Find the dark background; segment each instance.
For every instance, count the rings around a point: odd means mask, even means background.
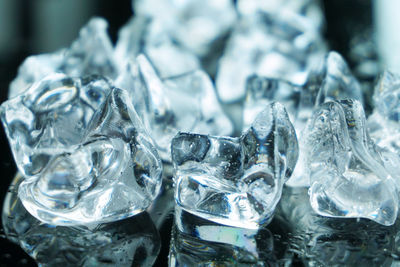
[[[115,44],[118,30],[132,16],[131,0],[112,1],[102,0],[14,0],[0,0],[0,103],[7,99],[8,84],[16,77],[18,67],[27,56],[40,53],[51,52],[63,47],[67,47],[78,35],[79,29],[93,16],[102,16],[109,22],[109,34]],[[349,56],[350,41],[354,32],[361,31],[372,26],[372,1],[360,0],[323,0],[326,20],[325,37],[328,42],[330,49],[340,52],[349,62],[350,66],[354,65]],[[0,129],[0,168],[1,172],[0,187],[0,203],[2,203],[8,187],[15,173],[16,169],[3,129]],[[8,241],[0,229],[0,266],[35,266],[34,261],[17,246]],[[163,244],[160,255],[160,259],[157,264],[166,265],[169,240],[169,222],[161,230],[161,236]]]

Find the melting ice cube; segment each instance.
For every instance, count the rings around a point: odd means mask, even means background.
[[[158,193],[161,182],[161,163],[151,139],[147,134],[133,107],[128,93],[124,90],[113,88],[107,80],[98,76],[83,78],[71,78],[63,74],[53,74],[36,83],[25,92],[3,103],[1,107],[1,117],[18,168],[26,180],[19,186],[19,196],[27,210],[40,220],[54,224],[80,224],[109,221],[133,215],[147,208]]]
[[[239,138],[223,137],[186,133],[178,133],[171,142],[172,158],[175,170],[176,194],[176,202],[182,208],[191,213],[218,223],[247,228],[255,228],[272,218],[273,211],[280,198],[283,185],[294,169],[298,155],[298,149],[297,140],[294,129],[283,106],[278,103],[272,103],[257,117],[251,128]]]

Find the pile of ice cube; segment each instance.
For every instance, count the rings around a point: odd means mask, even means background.
[[[399,202],[400,146],[398,139],[400,77],[387,71],[383,74],[374,92],[375,108],[367,120],[363,107],[364,92],[342,57],[336,52],[328,52],[321,34],[323,15],[316,1],[291,1],[231,0],[211,1],[136,0],[132,2],[135,15],[120,31],[117,43],[113,45],[107,33],[107,22],[100,18],[91,19],[70,47],[50,54],[31,56],[21,65],[18,75],[10,85],[9,98],[1,107],[1,117],[19,171],[25,179],[19,186],[19,197],[27,210],[39,220],[53,224],[71,225],[112,221],[136,214],[146,209],[158,195],[163,181],[174,180],[176,206],[190,213],[221,224],[256,229],[270,220],[280,199],[284,185],[309,187],[311,206],[322,216],[368,218],[384,225],[392,225],[396,220]]]

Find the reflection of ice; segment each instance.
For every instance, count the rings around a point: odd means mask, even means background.
[[[398,225],[389,227],[380,225],[372,221],[361,219],[344,219],[323,217],[316,214],[313,210],[310,204],[306,188],[285,188],[279,207],[279,215],[283,217],[291,227],[288,241],[288,251],[296,255],[301,259],[306,266],[389,266],[393,259],[397,255],[393,255],[394,250],[395,236],[399,229]]]
[[[274,253],[274,245],[272,233],[266,228],[255,230],[226,226],[214,223],[191,214],[176,206],[175,226],[173,230],[170,251],[170,266],[212,266],[216,265],[221,266],[230,266],[234,265],[247,266],[262,266],[270,264],[276,264]]]
[[[12,241],[19,244],[22,248],[42,266],[96,266],[100,265],[121,266],[152,266],[159,252],[160,246],[160,241],[158,233],[152,221],[147,213],[142,213],[130,218],[110,223],[86,226],[80,226],[68,227],[51,225],[40,222],[27,212],[18,198],[16,190],[22,180],[21,176],[17,175],[11,186],[4,202],[2,220],[6,235]]]

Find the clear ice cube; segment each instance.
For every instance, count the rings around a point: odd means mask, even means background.
[[[151,139],[146,132],[133,107],[128,93],[124,90],[113,88],[107,80],[98,76],[92,76],[85,78],[71,78],[63,74],[53,74],[36,83],[25,92],[3,103],[1,107],[1,118],[18,168],[26,180],[19,186],[19,196],[27,210],[33,215],[44,222],[63,225],[82,224],[115,220],[135,214],[147,208],[158,193],[161,182],[161,162]]]
[[[11,82],[9,90],[9,99],[23,92],[35,82],[39,81],[49,74],[58,73],[64,73],[70,76],[77,77],[94,74],[98,74],[112,79],[116,78],[118,72],[118,68],[115,62],[113,46],[107,32],[107,23],[104,19],[98,18],[93,18],[80,30],[79,37],[73,43],[70,48],[61,50],[53,53],[31,56],[26,59],[19,68],[17,77]]]
[[[316,109],[304,132],[306,165],[309,172],[311,186],[309,190],[311,205],[318,214],[330,217],[367,218],[384,225],[391,225],[396,221],[398,210],[398,193],[396,183],[396,172],[390,168],[385,159],[370,138],[367,132],[364,112],[361,103],[355,100],[340,100],[342,101],[326,102]]]
[[[170,145],[172,139],[179,131],[192,132],[196,132],[201,134],[224,135],[228,135],[232,133],[233,127],[230,121],[224,113],[217,99],[212,82],[208,75],[202,71],[198,70],[161,80],[158,76],[152,65],[143,54],[137,57],[137,66],[128,66],[125,73],[116,81],[117,85],[128,89],[132,91],[134,105],[139,115],[143,120],[145,126],[155,141],[157,148],[162,159],[167,162],[171,162]]]
[[[171,143],[173,165],[175,170],[174,178],[176,185],[176,202],[183,209],[193,214],[218,223],[245,228],[255,228],[271,219],[275,208],[280,198],[283,185],[294,169],[298,155],[298,149],[297,140],[294,129],[283,106],[278,103],[272,103],[256,118],[251,128],[239,138],[212,136],[189,133],[180,133],[175,136]]]
[[[221,0],[217,1],[211,0],[205,0],[201,1],[195,0],[176,1],[172,0],[132,0],[133,8],[135,14],[148,16],[160,20],[164,28],[173,39],[188,50],[200,57],[205,55],[210,52],[213,43],[227,34],[234,22],[236,14],[233,2],[230,0]]]
[[[7,193],[3,206],[2,220],[6,237],[16,243],[41,266],[153,266],[160,249],[160,237],[149,215],[145,212],[130,218],[110,223],[70,227],[49,225],[38,220],[27,212],[17,195],[17,188],[24,178],[17,174]]]
[[[146,55],[151,60],[160,76],[165,77],[174,76],[193,71],[200,68],[200,63],[198,59],[194,54],[175,42],[168,33],[162,20],[145,16],[136,16],[120,29],[117,43],[115,49],[115,56],[119,64],[123,66],[135,62],[137,56],[142,53]]]
[[[297,85],[303,85],[306,81],[309,70],[323,55],[325,48],[318,31],[310,22],[306,17],[293,13],[286,14],[285,12],[268,12],[260,10],[253,14],[243,15],[235,27],[228,41],[222,57],[219,63],[216,79],[216,83],[219,95],[223,102],[231,102],[239,100],[243,98],[245,94],[245,85],[247,77],[255,74],[261,76],[272,78],[283,79]]]
[[[352,74],[346,62],[341,55],[331,50],[324,58],[320,65],[311,70],[306,84],[302,88],[296,116],[294,122],[294,124],[299,141],[300,152],[299,159],[293,174],[286,185],[293,186],[309,186],[309,180],[307,168],[303,151],[307,150],[307,145],[302,135],[307,122],[311,117],[314,111],[317,107],[325,102],[334,100],[351,99],[364,103],[361,87],[357,79]]]

